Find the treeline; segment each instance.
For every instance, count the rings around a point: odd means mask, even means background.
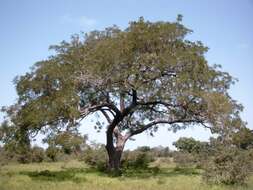
[[[20,142],[19,138],[13,138],[13,140],[7,143],[4,143],[0,150],[1,151],[0,158],[0,163],[16,162],[23,163],[40,162],[45,161],[52,162],[70,159],[76,159],[88,146],[87,142],[88,138],[87,135],[82,135],[79,133],[71,131],[64,131],[57,133],[50,133],[47,137],[43,139],[43,144],[47,144],[47,148],[43,148],[36,145],[34,146],[31,145],[30,140],[23,147]]]
[[[228,184],[243,183],[253,171],[253,133],[249,128],[244,128],[227,136],[219,136],[216,138],[212,138],[207,142],[198,141],[193,138],[182,137],[172,144],[178,149],[176,150],[171,150],[167,147],[160,146],[156,147],[143,146],[139,147],[134,150],[125,150],[121,162],[122,172],[130,170],[136,172],[139,170],[147,170],[159,172],[162,165],[176,164],[176,169],[185,168],[194,168],[203,170],[202,175],[203,179],[209,183],[223,183]],[[92,168],[105,172],[107,168],[108,158],[104,145],[96,143],[87,143],[88,138],[87,135],[82,135],[75,133],[65,131],[56,135],[50,135],[43,141],[49,145],[46,149],[36,146],[31,147],[25,154],[21,154],[22,150],[16,148],[14,144],[4,144],[0,149],[0,162],[7,165],[10,161],[23,163],[38,162],[52,162],[76,159],[84,162]]]
[[[93,142],[87,143],[88,139],[88,135],[76,135],[70,134],[65,132],[56,136],[47,139],[43,141],[48,144],[48,148],[44,148],[37,145],[32,146],[23,154],[23,150],[19,147],[15,146],[15,144],[3,144],[0,148],[0,164],[7,164],[11,162],[16,162],[24,164],[28,163],[37,162],[53,162],[70,160],[75,159],[85,162],[92,167],[99,168],[101,169],[102,167],[106,169],[106,165],[108,160],[105,145],[98,143]],[[148,167],[149,163],[160,157],[172,157],[173,152],[167,147],[160,146],[154,147],[145,146],[141,146],[133,150],[125,150],[123,156],[122,160],[122,164],[128,167],[133,167],[139,168]],[[136,159],[136,163],[134,162]]]

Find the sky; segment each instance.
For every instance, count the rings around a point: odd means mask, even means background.
[[[0,101],[0,106],[4,106],[13,104],[17,97],[14,86],[12,82],[15,76],[25,74],[35,62],[45,59],[53,53],[48,50],[49,45],[57,44],[63,40],[69,40],[71,35],[90,31],[96,29],[100,30],[115,24],[123,29],[127,27],[129,21],[137,20],[141,16],[150,21],[175,21],[178,13],[183,15],[183,24],[194,31],[188,38],[192,40],[200,40],[210,48],[206,56],[210,65],[215,64],[222,64],[223,70],[240,80],[231,88],[230,93],[233,98],[244,105],[244,110],[241,116],[244,120],[248,122],[248,127],[253,129],[253,23],[253,0],[158,0],[100,0],[12,0],[0,0],[0,80],[1,84]],[[199,140],[208,140],[211,134],[207,129],[197,127],[193,127],[176,133],[169,132],[164,128],[160,128],[153,138],[145,133],[135,137],[135,141],[131,141],[126,144],[126,148],[131,149],[141,145],[156,146],[161,145],[173,148],[172,143],[182,136],[193,137]],[[80,128],[82,133],[88,133],[90,140],[102,143],[106,142],[104,131],[96,133],[88,119]],[[0,114],[0,121],[3,120],[3,114]],[[39,138],[36,143],[40,145]]]

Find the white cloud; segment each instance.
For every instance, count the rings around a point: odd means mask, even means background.
[[[75,17],[73,17],[69,15],[64,15],[66,16],[63,16],[61,20],[62,24],[70,24],[77,25],[81,27],[88,28],[90,28],[96,25],[97,24],[97,20],[93,19],[94,18],[89,18],[85,16]]]

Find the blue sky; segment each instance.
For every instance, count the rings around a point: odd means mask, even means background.
[[[16,95],[12,81],[15,76],[23,74],[37,61],[47,58],[52,52],[48,51],[49,45],[56,44],[63,40],[69,40],[71,35],[82,31],[87,32],[94,29],[102,29],[108,26],[115,24],[122,28],[126,27],[129,21],[135,20],[142,16],[146,19],[152,21],[175,21],[177,14],[183,14],[183,23],[195,32],[187,38],[194,40],[200,40],[210,48],[209,52],[205,55],[210,64],[222,64],[223,70],[227,71],[240,80],[231,89],[231,96],[244,105],[245,109],[241,116],[248,122],[248,127],[253,129],[253,20],[253,0],[160,0],[127,0],[123,1],[117,0],[107,0],[102,1],[92,0],[88,1],[82,0],[1,0],[0,3],[0,62],[1,66],[0,73],[1,88],[0,99],[0,106],[9,105],[15,101]],[[208,130],[192,128],[174,134],[169,132],[164,129],[159,130],[155,137],[150,137],[145,133],[136,137],[136,141],[127,143],[127,148],[132,148],[142,145],[156,146],[155,145],[171,146],[171,143],[181,136],[192,136],[201,140],[207,140],[210,134]],[[89,122],[86,122],[81,128],[82,133],[89,133],[90,139],[99,142],[105,142],[103,131],[99,135],[89,128]]]

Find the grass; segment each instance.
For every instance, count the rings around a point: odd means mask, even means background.
[[[193,168],[178,168],[172,164],[160,167],[159,168],[155,167],[153,169],[133,171],[131,170],[126,171],[121,177],[115,177],[113,178],[87,167],[84,163],[76,161],[71,161],[67,162],[45,163],[33,164],[11,164],[0,167],[0,190],[84,190],[88,189],[97,190],[145,190],[151,190],[155,189],[160,190],[253,190],[253,177],[249,179],[247,185],[241,186],[210,185],[203,183],[200,175],[201,171]]]

